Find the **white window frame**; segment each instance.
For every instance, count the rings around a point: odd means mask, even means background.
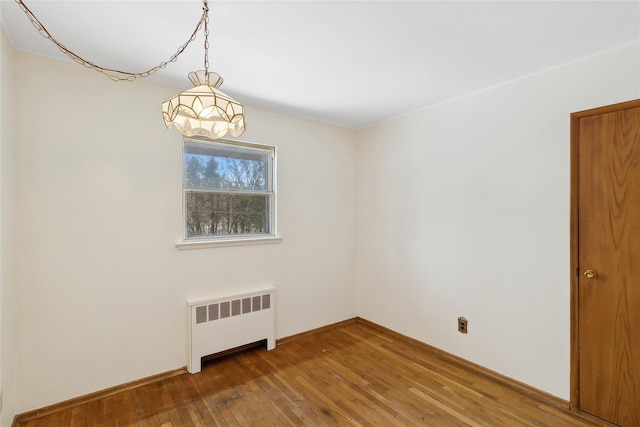
[[[185,137],[183,140],[181,161],[182,165],[181,186],[182,198],[182,213],[181,218],[182,240],[175,245],[177,249],[182,250],[206,248],[211,247],[268,244],[279,243],[282,239],[277,233],[277,150],[275,146],[264,145],[229,139],[212,140],[194,137]],[[258,193],[270,196],[268,213],[269,233],[228,235],[187,237],[187,227],[186,196],[187,192],[192,191],[185,188],[186,180],[186,145],[191,143],[231,148],[238,147],[253,150],[268,151],[270,155],[267,177],[268,181],[267,191]]]

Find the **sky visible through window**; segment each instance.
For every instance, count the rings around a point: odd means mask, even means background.
[[[266,161],[262,160],[247,159],[188,153],[185,156],[185,188],[198,189],[216,189],[253,191],[266,191],[267,173]]]
[[[194,238],[220,235],[269,234],[269,205],[267,160],[257,160],[255,156],[243,156],[241,152],[237,157],[218,156],[205,154],[185,153],[185,165],[184,184],[185,192],[186,238]],[[257,157],[267,157],[261,154]]]

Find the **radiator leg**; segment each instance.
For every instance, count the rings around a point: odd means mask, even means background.
[[[276,341],[274,337],[269,337],[271,338],[267,338],[267,350],[269,351],[275,349],[276,345]]]
[[[190,359],[190,363],[188,367],[188,371],[190,374],[194,374],[200,372],[201,370],[201,358],[199,357],[193,357]]]

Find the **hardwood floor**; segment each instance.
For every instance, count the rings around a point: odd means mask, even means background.
[[[483,426],[594,426],[603,425],[550,403],[538,400],[500,384],[459,364],[433,353],[428,347],[395,333],[374,327],[363,320],[343,323],[319,332],[280,342],[274,351],[256,349],[207,363],[198,375],[182,374],[20,423],[20,427],[79,426],[300,426]]]

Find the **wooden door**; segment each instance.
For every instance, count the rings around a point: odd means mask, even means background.
[[[580,410],[624,427],[640,426],[640,100],[573,114],[572,120],[572,257],[574,278],[572,289],[573,310],[572,339],[572,404]]]

